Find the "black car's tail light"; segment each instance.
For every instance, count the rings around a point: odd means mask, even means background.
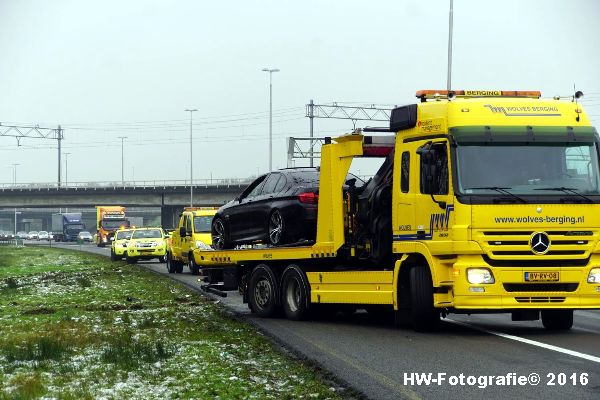
[[[301,203],[312,204],[318,204],[318,196],[316,193],[310,192],[306,192],[308,193],[302,193],[298,195],[298,198]]]

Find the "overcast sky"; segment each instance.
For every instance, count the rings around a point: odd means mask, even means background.
[[[277,68],[282,71],[273,74],[273,168],[286,166],[286,136],[308,136],[309,121],[305,116],[305,104],[312,98],[316,104],[391,105],[413,102],[415,90],[446,88],[449,0],[295,1],[168,1],[0,0],[0,123],[64,128],[63,152],[68,154],[68,182],[121,181],[121,136],[125,136],[125,180],[172,180],[189,178],[189,115],[183,109],[198,108],[194,116],[194,178],[248,177],[268,170],[269,76],[261,68]],[[509,1],[454,0],[453,89],[481,89],[541,90],[544,97],[572,94],[574,84],[586,94],[583,103],[596,126],[600,120],[600,2],[595,0]],[[57,182],[57,141],[45,139],[21,139],[0,136],[0,183],[13,183],[13,163],[17,163],[17,182]],[[315,136],[342,134],[352,128],[352,121],[315,119]],[[379,124],[359,122],[358,126]]]

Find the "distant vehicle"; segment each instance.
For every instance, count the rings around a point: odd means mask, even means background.
[[[87,242],[92,242],[93,238],[90,232],[88,231],[82,231],[80,232],[79,233],[77,239],[80,240]]]
[[[38,231],[30,231],[28,234],[27,239],[32,240],[36,240],[38,237]]]
[[[261,176],[254,181],[244,190],[240,196],[224,205],[218,210],[212,221],[212,244],[215,249],[225,249],[232,248],[237,245],[250,244],[258,241],[277,246],[305,240],[310,241],[315,241],[317,215],[319,180],[319,170],[315,168],[295,168],[278,170]],[[360,187],[365,184],[361,179],[349,173],[346,180],[354,180],[355,187]]]
[[[14,238],[14,235],[11,233],[7,231],[0,231],[0,239],[9,239]]]
[[[27,239],[28,237],[28,233],[24,231],[21,231],[17,232],[17,237],[20,239]]]
[[[115,232],[114,239],[111,244],[111,260],[114,261],[121,260],[125,256],[127,247],[127,242],[131,237],[133,230],[131,229],[121,229]]]
[[[96,222],[97,230],[95,240],[98,247],[103,247],[107,245],[111,245],[111,241],[113,240],[115,232],[119,229],[128,228],[130,227],[130,221],[125,216],[125,207],[119,206],[96,206],[97,216]]]
[[[39,231],[38,234],[37,240],[48,240],[50,239],[49,234],[47,231]]]
[[[154,258],[158,258],[161,263],[166,262],[166,245],[165,234],[162,228],[138,228],[133,230],[131,238],[127,241],[127,249],[125,253],[126,260],[128,264],[133,264],[140,260],[146,260]]]
[[[77,240],[79,233],[85,229],[82,218],[82,212],[76,212],[74,213],[58,213],[52,214],[52,230],[55,241],[67,241],[72,242]]]

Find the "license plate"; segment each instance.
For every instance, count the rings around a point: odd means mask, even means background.
[[[560,281],[560,272],[525,272],[525,281],[532,282],[545,282]]]

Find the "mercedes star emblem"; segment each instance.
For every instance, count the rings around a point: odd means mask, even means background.
[[[549,237],[546,233],[542,232],[536,232],[531,236],[530,245],[532,250],[535,254],[542,255],[548,252],[551,242]]]

